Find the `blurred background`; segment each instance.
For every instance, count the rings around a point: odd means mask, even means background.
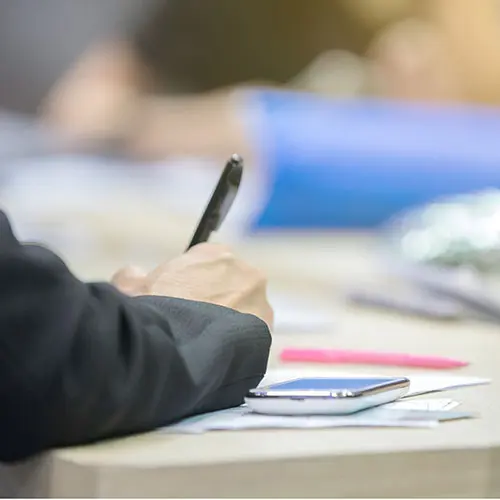
[[[308,235],[341,230],[377,231],[397,214],[455,195],[480,193],[500,187],[499,150],[500,115],[496,109],[500,96],[500,12],[497,0],[222,0],[3,0],[0,5],[0,204],[10,215],[21,238],[44,241],[59,251],[80,277],[106,280],[119,266],[132,262],[148,266],[183,251],[227,157],[236,151],[247,160],[243,189],[219,237],[244,247],[264,234],[289,232],[307,241]],[[450,235],[449,225],[463,224],[464,218],[448,217],[440,234],[455,242],[471,236],[463,233]],[[413,238],[413,257],[426,260],[431,243]],[[490,246],[497,245],[496,203],[490,203]],[[276,258],[275,267],[296,268],[298,263]]]

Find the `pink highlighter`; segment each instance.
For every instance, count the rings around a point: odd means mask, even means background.
[[[450,369],[464,367],[470,363],[466,362],[447,358],[431,356],[422,356],[398,353],[388,353],[368,351],[324,349],[285,348],[280,355],[280,359],[285,362],[302,362],[336,364],[354,364],[379,365],[401,367],[410,367],[434,369]]]

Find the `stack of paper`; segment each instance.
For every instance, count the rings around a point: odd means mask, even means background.
[[[404,398],[396,402],[349,415],[333,416],[272,416],[253,413],[248,407],[244,406],[192,417],[166,428],[165,431],[171,433],[200,433],[217,430],[232,430],[278,428],[301,428],[305,429],[343,427],[404,427],[433,428],[443,421],[472,418],[477,415],[471,412],[458,410],[459,403],[450,399],[407,399],[413,396],[454,389],[460,387],[475,386],[490,383],[488,379],[472,377],[434,376],[410,376],[410,390]],[[262,384],[276,383],[294,378],[308,376],[319,376],[317,371],[296,373],[288,370],[276,370],[268,373]],[[336,377],[341,376],[353,378],[360,374],[334,373],[322,371],[320,377]]]
[[[472,413],[468,412],[452,411],[459,403],[446,399],[424,400],[414,402],[409,406],[403,401],[390,404],[345,416],[278,416],[262,415],[254,413],[246,406],[224,410],[190,418],[165,429],[169,433],[200,433],[217,430],[235,430],[273,428],[303,428],[307,429],[316,428],[343,427],[418,427],[431,428],[437,426],[440,421],[461,419],[474,417]]]

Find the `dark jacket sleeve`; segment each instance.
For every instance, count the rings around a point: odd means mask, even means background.
[[[0,211],[0,461],[16,461],[50,448],[80,444],[153,429],[193,414],[234,406],[242,403],[246,391],[259,383],[266,369],[270,345],[270,335],[267,326],[258,318],[218,306],[179,299],[156,297],[128,298],[108,284],[85,284],[74,277],[59,258],[44,248],[20,244],[15,238],[5,215]]]

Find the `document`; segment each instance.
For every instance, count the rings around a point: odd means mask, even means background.
[[[192,417],[164,429],[167,433],[186,433],[195,434],[211,431],[257,429],[284,428],[308,429],[346,427],[392,427],[435,428],[441,421],[469,418],[474,418],[474,413],[455,410],[459,403],[449,399],[423,399],[410,402],[401,401],[349,415],[333,416],[282,416],[262,415],[254,413],[246,406],[224,410],[203,415]]]
[[[306,297],[302,297],[299,295],[272,290],[272,283],[269,295],[269,302],[273,306],[275,314],[275,322],[274,333],[299,333],[318,332],[320,333],[332,331],[335,327],[335,322],[332,310],[328,310],[314,303]]]
[[[410,390],[406,396],[398,401],[349,415],[331,416],[277,416],[256,414],[244,405],[240,407],[192,417],[166,428],[164,432],[175,433],[200,433],[217,430],[232,430],[278,428],[297,428],[301,429],[347,427],[400,427],[433,428],[445,421],[477,417],[474,412],[459,410],[460,403],[450,398],[422,398],[417,396],[464,387],[487,384],[491,381],[485,378],[453,376],[417,375],[410,375]],[[358,373],[333,372],[329,370],[278,370],[269,370],[261,385],[269,384],[306,376],[333,377],[343,376],[351,378],[365,376]]]

